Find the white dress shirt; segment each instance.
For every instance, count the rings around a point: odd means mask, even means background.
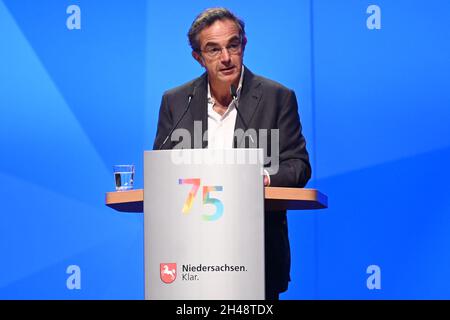
[[[234,132],[237,114],[236,106],[239,108],[239,101],[244,75],[244,67],[242,64],[241,77],[240,75],[239,85],[237,89],[237,99],[232,100],[224,114],[222,116],[214,110],[215,101],[211,94],[210,85],[208,81],[207,93],[208,103],[208,129],[207,133],[208,137],[208,149],[229,149],[233,148],[233,144]],[[270,176],[264,168],[264,172],[268,179],[268,185],[270,185]]]
[[[242,87],[244,71],[244,66],[242,66],[241,74],[237,91],[237,99],[232,100],[224,114],[222,116],[214,110],[215,101],[211,93],[209,81],[207,86],[208,102],[208,148],[215,149],[229,149],[233,148],[233,141],[235,124],[237,115],[236,104],[238,105],[240,94]]]

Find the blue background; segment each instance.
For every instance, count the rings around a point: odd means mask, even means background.
[[[202,69],[192,58],[186,35],[193,18],[206,7],[227,6],[245,20],[248,40],[244,61],[253,72],[274,79],[295,90],[313,167],[313,178],[307,187],[317,188],[329,196],[329,210],[289,212],[289,228],[293,259],[290,289],[281,296],[285,299],[450,299],[450,103],[450,40],[447,20],[450,4],[447,0],[349,1],[316,0],[240,1],[98,1],[2,0],[0,7],[0,299],[144,299],[143,251],[143,215],[118,213],[104,206],[104,194],[113,188],[112,164],[135,163],[137,167],[136,188],[142,188],[143,151],[151,149],[156,131],[157,116],[162,92],[202,74]],[[81,30],[68,30],[66,8],[74,3],[81,8]],[[372,4],[381,7],[381,30],[368,30],[366,8]],[[81,269],[81,290],[69,290],[66,286],[68,265],[78,265]],[[381,268],[381,289],[368,290],[366,268],[375,264]]]

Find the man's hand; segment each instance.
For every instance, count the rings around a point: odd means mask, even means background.
[[[269,184],[269,179],[267,175],[264,175],[264,186],[268,186]]]

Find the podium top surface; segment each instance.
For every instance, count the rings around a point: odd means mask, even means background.
[[[304,210],[323,209],[328,207],[328,198],[326,195],[315,189],[295,188],[273,187],[265,187],[264,195],[265,199],[265,210],[271,211],[286,210]],[[117,192],[106,192],[105,203],[107,206],[120,212],[131,212],[142,213],[143,211],[144,190],[142,189]]]

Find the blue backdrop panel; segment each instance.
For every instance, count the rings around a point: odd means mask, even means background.
[[[2,184],[1,188],[0,243],[1,249],[0,298],[139,298],[143,297],[142,217],[120,215],[104,207],[104,192],[113,189],[111,167],[112,163],[141,161],[143,146],[143,117],[145,68],[145,3],[136,1],[130,6],[118,1],[77,2],[82,9],[82,29],[70,31],[66,28],[66,8],[74,2],[64,1],[0,1],[0,84],[0,141],[2,153],[0,171]],[[80,266],[83,280],[81,290],[67,290],[66,285],[66,268],[72,264]]]
[[[314,25],[315,77],[316,174],[317,184],[330,198],[330,209],[319,215],[317,262],[319,280],[317,289],[320,298],[449,298],[449,255],[450,242],[448,213],[450,188],[448,184],[450,156],[450,93],[447,89],[450,79],[450,45],[445,17],[450,7],[449,1],[375,1],[381,10],[381,30],[368,30],[366,20],[371,14],[362,15],[372,2],[366,1],[314,1],[313,16]],[[368,290],[366,268],[374,264],[381,268],[381,290]]]

